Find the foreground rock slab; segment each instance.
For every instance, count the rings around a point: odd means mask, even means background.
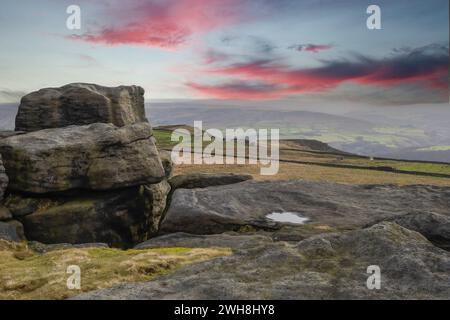
[[[47,88],[28,94],[22,98],[18,113],[16,119],[16,131],[34,131],[52,128],[59,128],[74,125],[85,125],[95,123],[112,123],[119,127],[140,122],[146,122],[144,103],[144,89],[137,86],[106,87],[93,84],[75,83],[58,88]]]
[[[96,291],[78,296],[77,299],[264,299],[448,299],[450,295],[450,256],[448,252],[434,246],[418,233],[404,228],[392,223],[384,222],[368,228],[342,233],[315,236],[294,244],[283,242],[269,243],[254,239],[253,246],[247,246],[242,250],[235,250],[233,255],[183,268],[172,274],[147,282],[121,284],[108,289]],[[381,290],[369,290],[366,285],[368,276],[366,267],[377,264],[382,271]]]
[[[183,189],[176,190],[173,195],[171,205],[162,223],[161,228],[162,233],[184,232],[195,234],[212,234],[238,230],[244,226],[248,226],[259,229],[278,229],[287,224],[274,221],[267,218],[269,214],[286,212],[295,213],[309,219],[306,223],[310,224],[317,223],[340,229],[351,229],[363,227],[385,219],[401,216],[411,213],[428,213],[432,212],[446,216],[450,215],[450,188],[419,186],[398,187],[394,186],[365,186],[299,181],[263,182],[249,181],[232,185],[189,190]]]
[[[71,126],[66,128],[43,130],[7,138],[0,141],[0,151],[4,158],[4,165],[10,180],[9,190],[36,193],[60,192],[74,189],[82,189],[105,190],[159,182],[165,178],[164,170],[155,145],[152,141],[152,132],[149,124],[143,123],[118,128],[113,125],[100,123],[84,126]]]

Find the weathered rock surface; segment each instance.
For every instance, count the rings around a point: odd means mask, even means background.
[[[0,131],[0,139],[8,138],[9,137],[18,135],[26,133],[27,132],[17,131]]]
[[[24,232],[22,224],[20,222],[13,220],[6,222],[0,222],[0,239],[4,240],[17,242],[20,241],[25,240]]]
[[[194,173],[190,174],[179,175],[172,177],[169,181],[173,189],[186,189],[205,188],[213,186],[219,186],[233,184],[243,182],[254,178],[250,175],[241,174],[225,173],[216,173],[212,174],[208,173]]]
[[[0,201],[3,199],[4,193],[8,184],[9,179],[8,178],[6,174],[5,169],[3,165],[1,153],[0,155]]]
[[[163,181],[157,184],[147,185],[143,186],[143,197],[145,201],[146,206],[145,211],[149,212],[149,216],[151,220],[150,225],[149,235],[155,235],[159,230],[159,226],[163,215],[166,209],[167,205],[168,196],[171,190],[170,184],[165,179]]]
[[[450,295],[450,253],[434,246],[418,233],[404,228],[392,223],[384,222],[365,229],[361,229],[348,232],[314,236],[295,244],[280,242],[271,243],[258,240],[253,241],[253,246],[237,249],[233,255],[189,266],[167,275],[148,282],[121,284],[105,290],[101,290],[81,295],[76,299],[276,299],[448,299]],[[369,290],[366,285],[368,277],[367,268],[372,265],[378,265],[381,270],[381,290]],[[188,236],[187,243],[193,244]]]
[[[46,244],[65,243],[75,244],[90,243],[106,243],[115,247],[127,247],[146,240],[151,233],[155,233],[158,227],[160,218],[164,210],[166,197],[169,192],[168,183],[164,182],[151,186],[142,186],[106,192],[86,192],[72,195],[56,196],[45,198],[30,198],[25,196],[9,195],[5,202],[15,217],[23,222],[26,236],[28,240],[41,242]]]
[[[413,213],[407,215],[394,218],[389,220],[409,229],[416,231],[423,235],[431,242],[437,246],[450,252],[450,216],[448,216],[432,213]]]
[[[0,204],[0,221],[3,221],[12,219],[12,215],[9,209],[4,206]]]
[[[216,235],[197,235],[185,233],[177,233],[169,234],[153,238],[146,241],[135,246],[135,249],[146,249],[163,248],[180,247],[199,248],[222,247],[226,247],[234,249],[240,249],[251,248],[256,246],[269,245],[274,243],[270,235],[266,234],[242,234],[231,232],[229,233],[224,233]]]
[[[171,205],[161,225],[161,233],[184,232],[195,234],[210,234],[236,230],[244,226],[249,226],[262,229],[279,229],[283,224],[269,220],[266,216],[274,212],[294,212],[309,219],[309,223],[317,223],[340,229],[351,229],[365,226],[386,219],[411,213],[435,213],[450,216],[450,188],[419,186],[398,187],[392,186],[365,186],[310,182],[301,181],[269,182],[261,182],[249,181],[237,184],[203,189],[179,189],[175,191],[172,197]]]
[[[16,131],[34,131],[52,128],[59,128],[74,125],[85,125],[95,123],[111,123],[119,127],[136,123],[146,121],[144,105],[144,89],[136,86],[105,87],[93,84],[75,83],[58,88],[47,88],[28,94],[22,98],[18,113],[16,119]]]
[[[171,177],[174,165],[171,158],[171,152],[164,150],[159,150],[159,153],[164,169],[167,179]]]
[[[60,192],[74,189],[106,190],[159,182],[166,177],[156,147],[150,139],[152,135],[151,128],[148,123],[141,123],[118,128],[113,125],[99,123],[85,126],[72,126],[67,128],[42,130],[22,135],[15,136],[0,140],[0,151],[3,155],[4,165],[10,179],[9,190],[36,193]]]

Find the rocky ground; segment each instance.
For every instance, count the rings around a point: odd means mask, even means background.
[[[206,234],[235,230],[245,226],[263,229],[279,229],[283,226],[267,219],[267,215],[274,212],[294,212],[309,219],[309,224],[319,224],[342,230],[362,227],[381,220],[412,213],[450,215],[450,188],[419,186],[398,187],[392,186],[367,186],[312,182],[298,180],[294,181],[261,182],[251,181],[227,186],[202,189],[184,189],[176,190],[172,197],[171,205],[161,225],[161,232],[167,233],[174,232],[184,232]]]
[[[144,111],[142,89],[136,86],[109,88],[88,84],[73,84],[68,86],[40,90],[23,98],[16,121],[16,132],[2,132],[0,139],[0,299],[72,298],[77,299],[450,299],[450,188],[433,186],[356,185],[309,181],[297,179],[286,181],[255,181],[247,174],[197,173],[172,176],[173,168],[169,153],[159,150]],[[74,264],[82,268],[84,285],[80,291],[69,291],[65,286],[67,266]],[[367,287],[369,266],[376,266],[381,272],[381,289],[372,290]],[[284,214],[305,219],[302,223],[274,221],[271,216]]]
[[[445,251],[434,246],[418,233],[404,228],[396,224],[385,222],[367,228],[344,233],[320,234],[298,242],[273,241],[270,236],[260,235],[234,235],[230,234],[207,236],[196,236],[177,234],[160,239],[149,240],[138,248],[155,248],[180,244],[192,247],[227,246],[234,248],[234,255],[188,266],[149,282],[120,284],[108,289],[93,292],[78,296],[77,299],[283,299],[448,299],[450,295],[450,255]],[[381,290],[368,290],[366,283],[368,277],[367,267],[376,264],[381,268]]]

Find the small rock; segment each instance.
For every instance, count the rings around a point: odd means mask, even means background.
[[[17,242],[25,240],[25,238],[22,224],[18,221],[12,220],[13,221],[4,222],[0,222],[0,239],[6,240],[9,241]]]
[[[163,165],[166,176],[166,178],[170,178],[171,177],[174,165],[171,158],[171,152],[164,150],[159,150],[159,154]]]
[[[146,205],[146,212],[150,213],[151,220],[150,227],[150,235],[155,235],[159,230],[159,226],[167,205],[167,198],[170,192],[171,187],[167,180],[163,180],[163,181],[157,184],[147,185],[143,186],[144,192],[144,197]]]
[[[20,218],[33,213],[33,212],[37,211],[39,206],[47,206],[51,205],[51,200],[47,201],[43,199],[27,197],[19,194],[10,194],[5,198],[4,203],[8,210],[10,211],[14,218]]]

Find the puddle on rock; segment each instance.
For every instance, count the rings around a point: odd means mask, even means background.
[[[267,215],[266,218],[277,222],[284,223],[299,224],[303,224],[309,220],[309,218],[303,217],[298,213],[292,212],[284,212],[280,213],[278,212],[274,212],[272,213]]]

